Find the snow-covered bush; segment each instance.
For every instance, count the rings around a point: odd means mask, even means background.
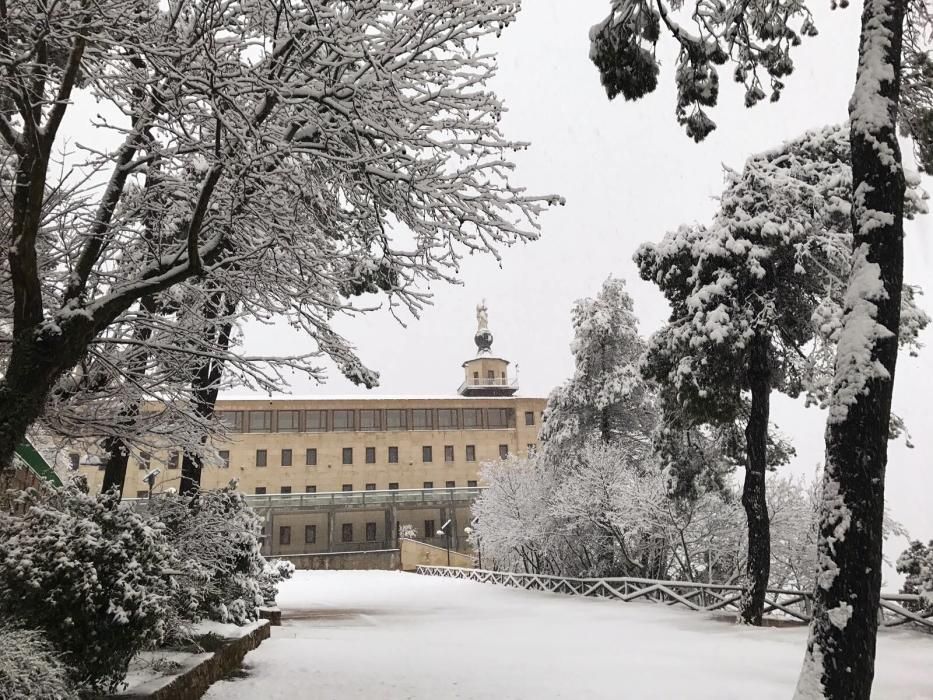
[[[108,494],[92,497],[72,489],[62,489],[40,499],[38,492],[31,489],[20,493],[17,498],[22,515],[0,514],[0,610],[3,618],[43,630],[74,672],[75,683],[96,690],[113,690],[124,677],[130,659],[141,647],[162,641],[169,608],[171,582],[165,578],[164,571],[176,565],[175,554],[165,541],[163,530]]]
[[[897,572],[907,575],[901,592],[907,594],[920,594],[923,598],[922,604],[912,603],[905,603],[905,607],[916,612],[923,610],[933,610],[933,539],[926,545],[919,541],[912,541],[909,546],[898,558],[896,564]]]
[[[281,581],[290,579],[293,575],[295,571],[295,566],[289,561],[285,560],[276,559],[274,560],[267,560],[260,581],[260,586],[263,602],[269,604],[274,604],[277,593],[278,585]]]
[[[266,563],[259,550],[263,519],[248,505],[242,493],[230,488],[215,490],[204,490],[193,496],[173,495],[158,495],[149,502],[148,516],[152,521],[161,523],[171,546],[177,551],[181,570],[185,572],[187,585],[192,588],[191,594],[178,602],[183,615],[193,618],[206,617],[223,622],[245,623],[258,617],[258,608],[263,602],[262,586]]]
[[[418,531],[411,523],[401,525],[399,529],[399,537],[409,539],[416,539],[418,536]]]
[[[76,697],[70,679],[70,670],[44,635],[36,630],[0,625],[0,699],[5,700],[67,700]]]

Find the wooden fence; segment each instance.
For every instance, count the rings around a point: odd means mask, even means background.
[[[575,578],[437,566],[417,566],[417,574],[460,579],[554,593],[592,597],[606,597],[625,601],[644,600],[672,606],[681,606],[697,612],[738,611],[743,590],[743,586],[677,581],[668,581],[626,577],[618,578]],[[903,603],[920,603],[923,597],[916,595],[882,593],[879,612],[881,626],[890,628],[913,623],[933,631],[933,610],[914,612],[904,607]],[[812,609],[812,593],[803,591],[783,589],[767,589],[764,613],[776,619],[794,620],[804,623],[809,622]]]

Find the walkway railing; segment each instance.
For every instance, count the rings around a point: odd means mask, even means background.
[[[576,578],[436,566],[417,566],[417,574],[469,580],[531,590],[589,597],[606,597],[626,601],[645,600],[673,606],[681,606],[697,612],[730,611],[738,612],[743,590],[743,586],[694,582],[670,581],[624,577],[616,578]],[[920,603],[923,599],[920,595],[897,594],[882,594],[879,612],[881,626],[892,627],[915,623],[933,631],[933,611],[914,612],[904,607],[903,603]],[[779,618],[809,622],[812,609],[812,593],[803,591],[784,589],[767,589],[764,613]]]
[[[381,507],[395,505],[406,505],[431,504],[443,501],[459,503],[472,503],[487,487],[452,487],[446,488],[405,489],[335,492],[246,495],[246,502],[255,509],[275,508],[284,509],[313,507],[368,506]],[[127,503],[145,508],[147,499],[122,499]]]

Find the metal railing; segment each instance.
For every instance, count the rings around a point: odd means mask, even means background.
[[[246,500],[253,509],[277,508],[281,509],[309,507],[370,506],[411,505],[436,503],[442,501],[458,503],[472,503],[487,487],[455,487],[451,488],[406,489],[337,492],[245,495]],[[144,505],[147,499],[123,499],[126,503]]]
[[[582,596],[614,598],[625,602],[644,600],[672,606],[681,606],[697,612],[729,611],[738,613],[744,587],[737,585],[713,584],[694,582],[670,581],[624,577],[616,578],[576,578],[436,566],[418,566],[415,572],[419,574],[469,580],[531,590]],[[907,624],[916,624],[933,631],[933,611],[914,612],[904,607],[901,603],[922,603],[923,599],[920,595],[882,593],[879,609],[880,625],[884,627],[895,627]],[[764,613],[773,617],[794,620],[805,623],[810,622],[812,609],[812,593],[799,590],[767,589]]]
[[[462,383],[458,391],[471,387],[497,387],[518,388],[518,380],[505,378],[470,378]]]

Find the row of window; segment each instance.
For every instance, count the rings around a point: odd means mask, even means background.
[[[293,449],[285,448],[280,451],[280,466],[288,467],[293,465]],[[264,449],[257,449],[255,455],[255,467],[268,467],[268,451]],[[342,465],[354,465],[354,447],[344,447],[341,451]],[[318,462],[317,448],[307,448],[305,452],[305,466],[316,466]],[[386,461],[390,464],[399,464],[399,448],[395,446],[388,446],[386,452]],[[364,463],[369,464],[376,464],[376,447],[364,447]],[[422,446],[421,462],[426,464],[433,463],[433,446]],[[465,461],[470,462],[476,462],[476,445],[465,445]],[[444,461],[448,463],[455,461],[455,450],[453,445],[444,445]],[[224,467],[229,467],[230,454],[228,450],[220,450],[220,454]],[[508,457],[508,444],[500,444],[498,450],[500,458],[504,459]],[[534,445],[529,445],[530,450]]]
[[[363,409],[218,411],[217,416],[229,432],[315,432],[338,431],[394,431],[407,430],[509,428],[515,426],[515,411],[510,408],[439,408],[435,409]],[[525,426],[535,426],[535,413],[527,410],[524,414]]]
[[[341,543],[350,543],[354,542],[354,529],[352,523],[344,523],[341,527]],[[313,524],[304,525],[305,536],[303,541],[307,544],[316,544],[317,536],[317,525]],[[278,541],[280,545],[291,545],[291,526],[279,526]],[[374,542],[377,538],[377,522],[366,522],[365,527],[365,542]],[[427,518],[424,522],[424,537],[431,537],[435,536],[435,521]]]
[[[293,493],[292,486],[288,485],[280,486],[279,494],[289,494]],[[268,495],[267,487],[261,486],[257,486],[254,491],[255,495]],[[350,492],[354,491],[354,484],[342,484],[341,492]],[[375,491],[377,486],[375,482],[365,483],[365,491]],[[305,493],[317,493],[317,485],[307,485],[305,488]],[[399,490],[399,482],[389,482],[388,486],[388,490]],[[445,488],[457,488],[456,481],[449,480],[445,482]],[[428,489],[434,489],[434,481],[424,481],[423,488]],[[468,480],[467,487],[474,488],[478,485],[476,480]]]

